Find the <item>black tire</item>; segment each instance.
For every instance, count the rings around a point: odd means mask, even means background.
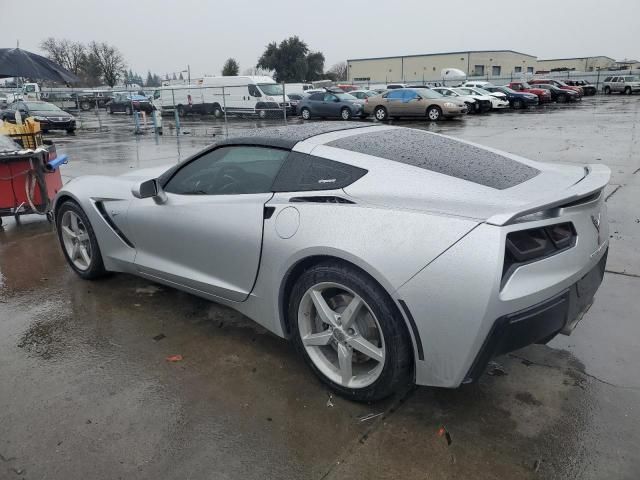
[[[258,118],[262,119],[266,119],[268,115],[268,111],[263,109],[258,111]]]
[[[311,119],[311,112],[309,108],[305,107],[303,107],[300,112],[300,116],[305,120],[307,120]]]
[[[625,87],[624,92],[627,95],[632,95],[632,91],[631,87],[627,87],[629,86]]]
[[[179,105],[177,108],[178,117],[183,118],[186,116],[186,111],[182,105]]]
[[[565,103],[569,100],[568,99],[567,95],[563,94],[560,94],[557,98],[557,103]]]
[[[70,128],[65,131],[69,134],[75,134],[76,128]]]
[[[291,328],[294,345],[317,376],[340,395],[355,401],[368,402],[382,399],[410,385],[412,380],[413,366],[412,344],[403,318],[387,293],[374,279],[361,270],[338,261],[328,261],[312,267],[304,272],[296,281],[288,300],[288,317]],[[299,331],[297,315],[301,300],[309,288],[323,282],[333,282],[346,286],[362,298],[370,308],[378,320],[385,345],[385,363],[377,379],[368,386],[360,388],[351,388],[335,383],[321,372],[310,358],[302,342]]]
[[[214,104],[213,109],[213,114],[216,118],[220,118],[223,116],[223,112],[219,104]]]
[[[91,109],[91,105],[90,103],[85,101],[80,103],[80,109],[84,111],[87,111]]]
[[[388,113],[387,109],[383,106],[379,106],[374,109],[374,117],[379,121],[387,121],[388,119]]]
[[[605,86],[603,90],[604,94],[608,95],[609,94],[611,93],[611,90],[609,86]]]
[[[128,115],[132,115],[133,113],[133,111],[131,107],[130,106],[126,106],[125,109],[125,113]]]
[[[442,119],[442,111],[440,107],[435,105],[429,106],[426,112],[427,119],[431,121],[438,121]]]
[[[340,115],[341,119],[346,121],[351,119],[352,115],[351,111],[349,108],[345,107],[341,109]]]
[[[60,245],[66,260],[69,265],[81,278],[89,280],[99,278],[106,275],[108,273],[105,268],[99,246],[95,234],[88,218],[83,210],[75,201],[67,200],[62,205],[57,208],[55,213],[57,234]],[[89,237],[91,247],[92,255],[90,267],[86,270],[81,270],[76,267],[70,259],[64,246],[62,238],[61,223],[63,215],[69,210],[78,215],[84,224]]]
[[[524,106],[523,101],[519,99],[517,99],[513,101],[513,108],[516,109],[522,109]]]
[[[108,106],[107,109],[109,114],[113,114],[114,113],[112,107],[113,106]]]

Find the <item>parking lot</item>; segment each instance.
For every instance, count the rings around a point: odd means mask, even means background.
[[[635,479],[640,471],[640,371],[640,308],[635,298],[640,290],[640,98],[596,95],[574,105],[552,105],[431,123],[398,120],[395,124],[431,130],[542,161],[580,164],[601,162],[612,168],[612,181],[606,191],[611,233],[607,272],[591,309],[571,337],[558,337],[548,345],[535,345],[496,359],[478,383],[451,390],[419,387],[372,405],[353,403],[330,394],[288,344],[230,309],[131,276],[117,275],[93,283],[80,280],[66,265],[51,226],[43,217],[25,217],[19,226],[10,218],[0,230],[0,320],[0,479],[243,478],[339,479],[343,478],[476,479],[534,478]],[[83,127],[75,135],[51,134],[59,152],[68,154],[71,162],[61,170],[65,180],[85,174],[120,174],[136,168],[175,163],[220,138],[243,129],[282,124],[284,120],[185,118],[177,135],[171,118],[165,119],[164,136],[134,135],[131,117],[119,115],[97,117],[89,112],[79,115]],[[181,354],[182,361],[168,363],[167,356]]]

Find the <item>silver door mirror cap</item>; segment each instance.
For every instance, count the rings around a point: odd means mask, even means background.
[[[132,192],[133,196],[140,199],[149,198],[153,198],[157,204],[162,204],[166,202],[167,196],[162,187],[159,183],[157,179],[152,179],[141,182],[137,184],[132,187]]]

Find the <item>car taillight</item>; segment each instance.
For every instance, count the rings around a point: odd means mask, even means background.
[[[551,256],[574,246],[577,238],[576,230],[571,222],[565,222],[552,225],[524,230],[510,232],[506,238],[505,255],[502,276],[502,284],[504,284],[511,274],[519,266]]]
[[[365,97],[365,103],[368,103],[368,97]]]

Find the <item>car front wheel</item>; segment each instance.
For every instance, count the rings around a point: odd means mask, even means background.
[[[427,111],[427,117],[432,121],[437,121],[441,119],[442,115],[442,110],[437,106],[431,106]]]
[[[519,109],[523,108],[523,103],[522,101],[518,99],[519,100],[514,100],[513,105],[514,109]]]
[[[345,107],[341,111],[341,115],[342,120],[349,120],[351,117],[352,116],[351,111],[350,109]]]
[[[105,275],[106,273],[97,239],[89,220],[82,208],[75,201],[65,201],[56,212],[56,223],[58,238],[67,261],[73,270],[81,277],[85,279],[93,279]]]
[[[301,109],[301,115],[304,120],[309,120],[311,117],[311,113],[309,109],[305,107]]]
[[[611,93],[611,90],[609,86],[605,86],[604,89],[604,93],[608,95],[609,94]]]
[[[385,397],[410,384],[412,368],[411,342],[402,317],[388,295],[377,282],[360,270],[338,262],[327,262],[315,266],[305,271],[295,284],[290,297],[288,313],[296,346],[314,372],[328,385],[343,396],[359,401],[374,401]]]

